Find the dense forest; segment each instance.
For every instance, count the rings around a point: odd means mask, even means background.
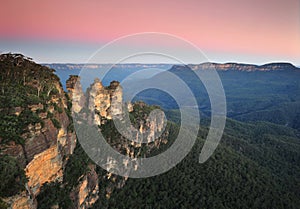
[[[90,207],[94,209],[101,208],[217,208],[299,208],[300,202],[300,140],[298,115],[300,98],[298,93],[299,89],[298,72],[235,72],[229,71],[221,73],[221,78],[225,79],[225,90],[228,95],[229,116],[221,142],[212,157],[203,164],[199,164],[199,156],[208,132],[209,120],[203,117],[197,140],[190,153],[177,165],[165,173],[154,177],[137,179],[130,178],[121,186],[116,186],[124,182],[123,178],[114,174],[108,178],[105,170],[95,164],[84,151],[81,145],[77,143],[73,153],[65,156],[62,179],[58,181],[47,182],[42,185],[39,193],[36,198],[37,205],[39,209],[58,208],[76,208],[74,197],[74,192],[81,182],[81,178],[95,169],[99,188],[98,200]],[[25,191],[28,180],[23,169],[26,163],[17,158],[4,153],[6,145],[15,144],[23,148],[27,139],[23,137],[28,131],[26,127],[40,123],[42,127],[50,124],[43,124],[42,115],[57,129],[61,127],[64,121],[60,121],[58,116],[63,112],[71,119],[71,105],[70,98],[63,92],[58,92],[58,86],[54,85],[59,79],[50,68],[36,64],[29,59],[21,55],[8,55],[12,58],[5,62],[0,62],[0,78],[1,82],[0,103],[0,169],[0,208],[7,208],[5,201],[9,196],[20,194]],[[164,144],[149,151],[147,146],[142,147],[142,155],[152,156],[164,152],[176,139],[180,126],[180,115],[170,99],[166,98],[158,100],[162,92],[155,92],[152,99],[147,100],[146,96],[150,92],[137,96],[136,100],[143,98],[151,104],[164,103],[171,108],[164,109],[169,120],[166,129],[168,143]],[[133,103],[134,109],[129,116],[132,123],[137,128],[141,121],[145,119],[151,111],[161,107],[139,102]],[[113,122],[109,120],[100,127],[102,133],[110,144],[124,143],[124,139],[116,129]],[[60,106],[52,102],[54,97],[58,101],[62,94],[68,101],[66,107]],[[33,111],[31,106],[40,104],[44,105],[41,109]],[[68,127],[68,133],[74,133],[74,128],[71,123]],[[189,85],[196,85],[186,73]],[[31,158],[24,156],[25,162]],[[205,101],[201,107],[205,109]],[[202,114],[210,114],[208,110]],[[236,114],[238,108],[241,114]],[[229,84],[234,87],[229,89]],[[263,76],[268,74],[267,78]]]
[[[300,183],[300,153],[299,155],[300,145],[299,138],[295,135],[295,131],[284,127],[266,123],[246,124],[234,121],[229,121],[221,144],[211,158],[203,164],[199,164],[198,159],[206,132],[205,128],[199,133],[199,137],[191,153],[180,163],[176,167],[161,175],[145,179],[129,179],[124,188],[115,192],[107,202],[107,208],[298,208],[300,193],[299,189]],[[98,207],[96,203],[94,208],[100,208],[104,205],[99,202]]]

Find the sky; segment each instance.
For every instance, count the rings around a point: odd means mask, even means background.
[[[210,62],[238,62],[260,64],[271,62],[290,62],[300,67],[300,0],[211,0],[207,1],[193,0],[176,0],[168,1],[154,0],[150,1],[136,0],[117,1],[93,0],[13,0],[8,1],[0,0],[1,4],[0,11],[0,52],[20,52],[40,63],[84,63],[97,49],[118,38],[132,34],[147,32],[154,32],[168,34],[184,39],[200,48]],[[183,51],[179,46],[169,46],[159,42],[138,43],[144,45],[163,47],[170,47],[174,50]],[[119,50],[126,50],[131,47],[136,47],[129,43],[121,46]],[[192,56],[186,53],[190,58],[190,63],[199,63]]]

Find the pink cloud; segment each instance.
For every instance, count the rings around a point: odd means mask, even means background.
[[[6,37],[54,40],[65,40],[85,42],[98,42],[109,41],[120,36],[141,32],[152,31],[170,33],[184,38],[196,44],[201,48],[218,51],[241,53],[268,54],[284,55],[296,57],[300,55],[300,22],[299,1],[295,0],[283,1],[279,0],[267,1],[214,0],[205,2],[196,0],[182,1],[177,0],[173,1],[139,1],[135,0],[129,1],[99,1],[95,0],[83,1],[78,0],[52,1],[27,0],[28,1],[7,1],[0,7],[0,38]]]

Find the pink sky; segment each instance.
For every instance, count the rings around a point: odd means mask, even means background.
[[[148,31],[169,33],[183,38],[195,44],[202,49],[220,54],[240,54],[252,56],[265,56],[284,59],[295,62],[300,59],[300,5],[299,0],[254,0],[250,1],[240,0],[212,0],[208,1],[192,0],[181,1],[177,0],[169,1],[155,0],[151,1],[135,0],[119,1],[113,0],[109,1],[99,0],[24,0],[13,0],[7,1],[1,0],[0,13],[0,40],[39,40],[64,42],[68,41],[84,43],[101,43],[110,41],[121,36]]]

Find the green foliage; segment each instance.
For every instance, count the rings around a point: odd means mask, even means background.
[[[299,129],[300,117],[296,117],[300,114],[300,70],[286,70],[262,72],[243,72],[235,70],[229,70],[227,71],[218,71],[226,95],[227,111],[228,117],[241,121],[247,122],[252,121],[266,121]],[[188,68],[177,70],[174,68],[169,70],[180,77],[180,79],[184,80],[194,94],[202,113],[210,118],[211,106],[208,94],[203,84],[195,74],[196,71],[189,70]],[[136,96],[137,100],[141,99],[149,104],[157,104],[167,110],[178,109],[178,105],[175,100],[162,91],[155,89],[147,89]],[[177,88],[177,94],[184,98],[184,105],[191,105],[193,98],[186,97],[186,92]],[[161,80],[154,77],[150,82],[155,82]],[[149,82],[144,80],[140,82]]]
[[[53,103],[54,109],[56,111],[60,113],[64,112],[63,111],[63,109],[56,104],[58,103]]]
[[[57,88],[54,88],[51,90],[51,94],[49,95],[57,95],[59,92]]]
[[[37,209],[48,209],[52,207],[53,206],[57,205],[60,207],[58,208],[70,209],[74,208],[74,206],[67,192],[61,185],[59,182],[52,182],[50,183],[46,183],[43,185],[39,194],[37,197],[38,205]]]
[[[42,66],[33,62],[29,59],[21,55],[5,54],[1,56],[0,69],[4,69],[0,71],[0,96],[1,98],[0,107],[15,107],[22,106],[24,107],[29,104],[37,104],[46,100],[49,98],[48,91],[52,89],[52,95],[59,92],[53,88],[53,82],[59,82],[59,78],[54,74],[53,75],[54,70],[44,66]]]
[[[1,144],[5,144],[9,142],[9,141],[13,141],[17,143],[18,144],[22,144],[24,143],[23,140],[20,135],[23,133],[22,126],[20,128],[20,121],[18,116],[14,115],[7,115],[2,113],[4,112],[0,112],[0,119],[1,123],[0,130],[0,137],[4,140],[1,140]]]
[[[24,171],[19,165],[17,161],[12,157],[6,155],[0,157],[0,183],[1,181],[0,188],[0,197],[6,197],[14,195],[21,191],[25,190],[25,184],[27,181]]]
[[[165,209],[172,208],[282,208],[297,208],[300,203],[300,195],[299,191],[300,183],[300,156],[299,152],[300,148],[300,143],[296,133],[293,129],[268,123],[263,123],[247,124],[231,120],[229,120],[221,143],[211,158],[203,164],[199,164],[198,160],[207,132],[207,128],[201,128],[198,139],[192,150],[185,159],[169,171],[158,176],[144,179],[129,179],[121,190],[115,190],[109,200],[99,200],[93,207],[94,209],[103,207],[105,203],[107,208],[161,208]],[[170,133],[169,140],[171,144],[178,134],[178,125],[169,122],[167,129]],[[114,134],[111,126],[107,134]],[[157,151],[155,150],[150,154],[155,155]],[[167,149],[167,146],[162,148],[163,150]]]
[[[30,124],[33,124],[41,122],[41,120],[37,114],[28,109],[24,109],[26,110],[22,111],[19,117],[22,119],[22,123],[23,123],[25,127]]]
[[[42,120],[39,118],[38,114],[42,112],[46,112],[48,106],[47,104],[51,96],[58,92],[54,87],[55,82],[59,83],[59,79],[54,73],[53,75],[54,70],[37,64],[31,61],[31,59],[19,54],[2,54],[0,64],[0,110],[0,132],[1,144],[5,144],[11,141],[13,141],[19,144],[23,145],[25,142],[21,135],[25,133],[29,124],[35,125],[34,124],[39,123],[43,124]],[[30,105],[37,105],[40,104],[44,104],[44,110],[37,110],[36,113],[30,110]],[[63,110],[57,106],[56,110],[62,114]],[[58,121],[51,121],[54,122],[56,127],[60,126]],[[49,89],[53,89],[51,95],[48,95]],[[20,114],[21,115],[16,115],[17,108]],[[50,114],[49,117],[53,117]]]
[[[60,129],[61,128],[61,124],[60,123],[57,119],[53,118],[51,118],[51,120],[55,128]]]
[[[6,203],[5,203],[0,197],[0,209],[6,209],[10,206]]]
[[[160,109],[160,107],[155,105],[151,105],[151,106],[146,104],[146,103],[139,101],[140,102],[135,102],[133,105],[133,113],[132,111],[129,115],[129,117],[133,126],[135,126],[137,129],[140,124],[140,121],[144,121],[147,118],[151,111],[153,111],[155,109]]]
[[[10,142],[8,141],[13,141],[17,143],[18,144],[24,144],[24,140],[21,136],[25,131],[26,133],[26,127],[30,124],[32,124],[41,123],[42,121],[38,116],[37,114],[28,109],[24,109],[18,116],[14,114],[8,114],[4,111],[0,111],[0,123],[2,124],[0,127],[0,137],[4,140],[0,142],[3,144]]]
[[[54,114],[49,111],[47,113],[47,118],[51,118],[50,119],[54,117]]]
[[[78,184],[79,177],[86,173],[88,170],[88,164],[90,161],[90,159],[82,148],[80,144],[81,143],[77,143],[76,148],[75,146],[74,152],[69,158],[65,168],[64,171],[64,175],[63,180],[67,187],[67,188],[71,189]]]

